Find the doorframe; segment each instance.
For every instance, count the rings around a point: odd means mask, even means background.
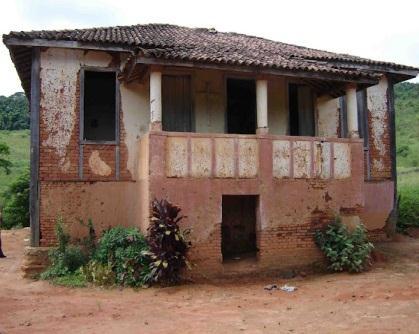
[[[262,202],[260,193],[222,193],[220,197],[219,208],[220,206],[220,217],[219,221],[220,221],[219,227],[220,243],[219,250],[221,258],[221,263],[224,264],[225,262],[223,255],[222,247],[223,241],[222,233],[223,215],[223,196],[251,196],[255,197],[256,201],[255,210],[255,242],[256,252],[254,258],[257,261],[259,261],[261,256],[261,233],[262,229],[261,214],[261,210]]]
[[[256,135],[257,123],[257,112],[256,107],[257,109],[256,93],[257,95],[256,88],[256,80],[257,80],[256,76],[247,74],[245,73],[241,74],[237,73],[227,73],[225,74],[224,75],[223,81],[224,89],[223,87],[224,93],[224,133],[228,135],[228,89],[227,82],[229,79],[238,80],[253,81],[255,84],[255,126],[256,124],[255,130],[255,134],[246,134],[249,135]]]

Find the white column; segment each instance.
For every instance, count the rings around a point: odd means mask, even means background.
[[[348,85],[346,89],[346,102],[347,118],[348,130],[348,134],[350,138],[359,138],[358,123],[357,99],[356,89],[356,85]]]
[[[161,121],[162,123],[162,73],[159,71],[153,71],[153,69],[150,73],[150,130],[161,130],[162,126]]]
[[[256,91],[257,113],[257,133],[264,134],[268,133],[268,87],[267,80],[256,80]]]

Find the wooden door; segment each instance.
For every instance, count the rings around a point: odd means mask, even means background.
[[[256,255],[256,214],[257,196],[237,195],[238,196],[228,195],[222,197],[222,249],[223,259],[227,259],[245,255]]]
[[[164,131],[191,132],[193,131],[192,121],[192,112],[191,81],[189,76],[171,75],[163,75],[162,80],[162,126]]]

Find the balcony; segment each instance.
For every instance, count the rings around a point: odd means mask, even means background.
[[[150,167],[154,176],[160,176],[170,178],[188,178],[201,179],[205,178],[226,179],[255,179],[259,178],[340,180],[352,178],[355,174],[362,177],[363,169],[363,153],[362,140],[358,139],[307,137],[264,135],[243,135],[152,131],[147,136],[149,142],[148,146],[151,162]],[[153,156],[156,160],[153,168]]]

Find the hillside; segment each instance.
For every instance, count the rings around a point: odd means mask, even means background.
[[[419,167],[419,84],[407,83],[402,83],[395,86],[396,127],[397,147],[397,162],[399,167]]]

